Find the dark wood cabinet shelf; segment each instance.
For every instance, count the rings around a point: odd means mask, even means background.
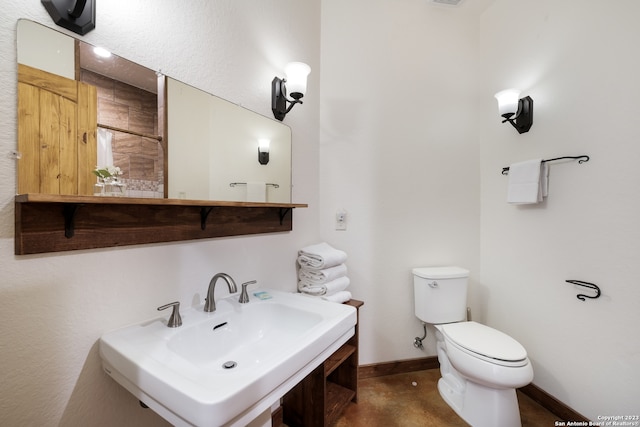
[[[341,415],[343,411],[356,396],[356,391],[351,389],[329,381],[326,382],[326,415],[327,425],[331,424]]]
[[[356,324],[354,336],[330,356],[319,366],[284,396],[282,405],[284,422],[287,426],[322,427],[330,426],[339,418],[343,410],[352,402],[357,402],[358,364],[358,347],[359,309],[365,303],[357,300],[351,300],[345,303],[355,307],[358,311],[358,320]]]
[[[356,347],[348,344],[345,344],[327,359],[324,364],[325,370],[325,376],[329,375],[338,367],[350,356],[356,351]]]
[[[23,194],[15,196],[15,254],[19,255],[153,243],[168,242],[220,237],[291,231],[293,226],[293,209],[309,206],[305,204],[207,201],[203,200],[122,198],[118,197],[70,196],[39,194]]]

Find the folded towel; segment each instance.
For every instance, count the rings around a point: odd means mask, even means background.
[[[517,204],[531,204],[540,202],[543,198],[543,181],[546,187],[547,178],[541,179],[541,172],[544,164],[545,172],[546,172],[546,164],[542,163],[541,159],[535,159],[512,164],[509,168],[509,178],[507,199],[508,203]]]
[[[246,197],[248,202],[267,202],[266,187],[266,182],[247,182],[247,195]]]
[[[312,270],[305,268],[301,268],[298,273],[299,280],[307,281],[312,284],[321,284],[329,282],[340,277],[346,276],[347,272],[347,268],[345,264],[340,264],[336,266],[318,270]]]
[[[350,300],[352,297],[351,293],[348,291],[341,291],[336,293],[329,296],[323,296],[322,299],[333,302],[339,303],[343,303]]]
[[[345,262],[347,258],[347,254],[341,250],[335,249],[328,244],[325,242],[305,247],[299,251],[298,261],[301,267],[309,269],[323,269],[339,265]]]
[[[298,283],[298,291],[305,293],[312,295],[330,295],[336,293],[345,289],[349,286],[350,282],[349,277],[344,276],[324,284],[314,284],[309,282],[305,280],[300,280]]]

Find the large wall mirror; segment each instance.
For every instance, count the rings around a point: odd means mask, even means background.
[[[98,56],[93,46],[29,20],[19,20],[17,25],[18,91],[18,150],[21,155],[18,166],[18,193],[93,194],[96,177],[92,171],[97,167],[118,166],[129,197],[165,197],[198,200],[248,201],[291,203],[291,131],[288,126],[154,71],[113,54],[109,57]],[[257,147],[268,140],[268,163]]]

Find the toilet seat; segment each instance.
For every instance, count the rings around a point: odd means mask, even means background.
[[[529,363],[526,351],[522,345],[510,336],[497,330],[473,321],[439,325],[439,328],[443,334],[446,341],[460,350],[472,356],[494,364],[509,367],[518,367],[523,366]]]

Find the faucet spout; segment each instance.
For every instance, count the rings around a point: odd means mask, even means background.
[[[212,312],[216,310],[214,295],[215,287],[217,280],[221,278],[227,283],[229,292],[232,293],[237,293],[237,287],[235,282],[228,274],[224,273],[219,273],[214,275],[209,284],[207,292],[207,296],[205,301],[204,312]]]

